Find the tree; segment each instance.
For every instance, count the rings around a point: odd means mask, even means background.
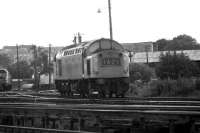
[[[137,80],[141,80],[145,82],[146,82],[150,81],[151,77],[153,77],[154,74],[152,69],[148,66],[144,64],[131,63],[130,66],[129,71],[130,69],[130,78],[131,82],[133,82]]]
[[[196,39],[192,38],[191,36],[185,35],[180,35],[176,37],[171,40],[164,49],[167,50],[187,50],[200,49],[200,45],[197,43]]]
[[[44,48],[39,47],[37,50],[38,55],[37,56],[36,60],[33,60],[32,64],[31,62],[31,67],[32,65],[33,67],[35,62],[38,69],[39,67],[40,71],[40,74],[44,74],[49,73],[49,69],[52,73],[53,69],[53,64],[51,63],[49,67],[48,55],[48,51],[43,49]]]
[[[159,51],[164,51],[166,46],[169,44],[169,40],[163,39],[159,39],[161,40],[157,40],[154,44],[154,47]]]
[[[186,56],[182,53],[180,54],[176,54],[174,51],[174,54],[167,53],[164,55],[163,53],[160,57],[160,61],[159,64],[156,68],[156,72],[157,76],[161,78],[162,79],[166,79],[168,78],[173,79],[177,79],[181,77],[185,77],[188,78],[193,76],[197,76],[200,72],[199,68],[198,67],[195,62],[193,62]]]
[[[11,63],[10,57],[6,54],[0,54],[0,66],[5,68],[9,68],[8,67]]]
[[[19,72],[17,68],[17,63],[15,63],[9,66],[9,71],[13,79],[14,78],[18,78],[18,74],[19,74],[19,78],[23,79],[27,78],[31,78],[33,73],[33,71],[26,61],[20,61],[18,62],[19,68]]]
[[[200,49],[200,45],[197,43],[196,39],[192,38],[191,36],[185,35],[180,35],[176,37],[175,37],[171,40],[162,39],[158,40],[154,43],[154,47],[157,48],[158,51],[168,51],[183,50],[191,50]]]

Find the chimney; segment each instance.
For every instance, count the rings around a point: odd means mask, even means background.
[[[78,37],[74,36],[73,42],[75,43],[73,44],[77,44],[76,39]]]
[[[78,35],[78,43],[81,43],[82,42],[82,38],[79,32]]]

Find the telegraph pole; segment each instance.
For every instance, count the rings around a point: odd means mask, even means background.
[[[48,66],[49,74],[49,90],[51,87],[51,44],[49,44],[49,68]]]
[[[36,89],[38,89],[38,80],[37,67],[37,54],[36,45],[33,45],[34,55],[34,80]]]
[[[148,52],[148,48],[149,47],[145,46],[146,58],[146,63],[149,64],[149,57]]]
[[[18,48],[18,44],[16,45],[17,55],[17,77],[18,87],[18,91],[20,88],[20,77],[19,64],[19,55]]]
[[[108,7],[109,15],[109,19],[110,33],[110,39],[113,40],[113,36],[112,27],[112,22],[111,9],[111,0],[108,0]]]

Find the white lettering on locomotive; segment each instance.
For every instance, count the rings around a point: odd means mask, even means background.
[[[82,52],[82,48],[74,48],[76,49],[72,48],[74,49],[70,49],[63,51],[65,53],[62,55],[66,56],[70,56],[78,54],[81,54]]]

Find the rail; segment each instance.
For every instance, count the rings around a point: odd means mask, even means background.
[[[118,98],[106,99],[86,99],[68,98],[55,98],[37,97],[22,97],[10,96],[8,97],[0,97],[0,103],[38,103],[55,104],[59,104],[63,105],[68,104],[75,104],[73,105],[80,104],[99,104],[118,105],[181,105],[200,106],[200,99],[196,98],[171,98],[173,97],[165,98],[122,98],[116,99]]]
[[[4,103],[1,100],[0,107],[0,125],[0,132],[12,133],[18,132],[22,133],[27,132],[35,133],[40,132],[50,132],[65,133],[72,132],[76,133],[86,131],[93,131],[98,132],[101,130],[107,131],[111,128],[117,131],[121,131],[123,127],[124,132],[129,130],[129,133],[132,133],[131,130],[137,130],[137,128],[143,130],[143,127],[147,126],[152,126],[152,124],[156,126],[164,125],[166,127],[171,130],[175,127],[179,127],[180,123],[189,133],[194,133],[193,130],[199,129],[198,123],[200,123],[200,106],[199,101],[158,101],[146,101],[146,104],[142,103],[142,100],[135,100],[128,103],[130,105],[125,105],[117,104],[113,105],[109,104],[73,104],[74,103],[68,104],[65,103],[61,104],[57,104],[54,102],[50,101],[50,103],[40,102],[42,103],[24,103],[22,102]],[[168,103],[171,104],[171,103],[176,105],[167,105]],[[137,102],[133,105],[132,102]],[[170,133],[174,133],[172,130]],[[110,103],[109,99],[107,102]],[[182,129],[179,130],[181,133]],[[77,99],[79,103],[79,99]],[[44,128],[37,128],[42,127]],[[66,129],[68,130],[61,130]]]
[[[93,132],[80,131],[68,130],[61,130],[55,129],[39,128],[29,127],[17,126],[1,125],[0,126],[0,131],[4,132],[5,133],[15,133],[16,131],[21,133],[22,132],[31,131],[31,133],[39,133],[37,132],[42,133],[48,133],[46,132],[51,133],[95,133]]]

